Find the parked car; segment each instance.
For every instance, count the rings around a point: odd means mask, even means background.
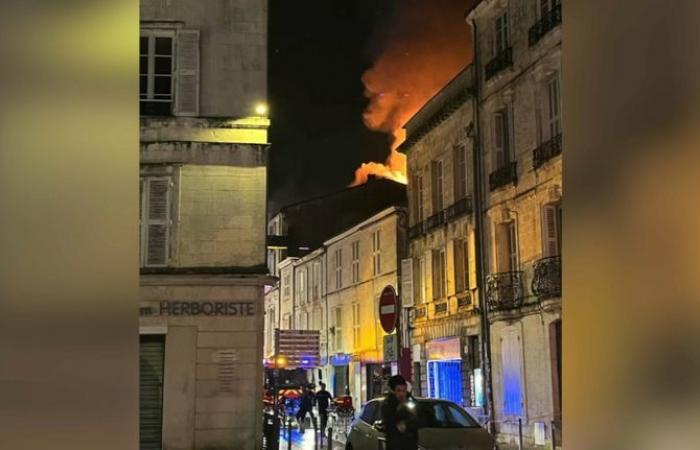
[[[471,416],[462,408],[456,404],[446,400],[418,398],[413,400],[416,404],[419,448],[426,450],[493,450],[497,448],[493,437]],[[381,403],[383,399],[379,398],[369,401],[364,407],[360,415],[353,421],[346,445],[346,450],[375,450],[383,448],[385,437],[381,420]]]

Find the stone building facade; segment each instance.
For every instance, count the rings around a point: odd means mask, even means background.
[[[192,0],[141,0],[140,47],[140,180],[141,190],[140,419],[140,448],[177,450],[208,449],[260,449],[263,339],[263,285],[269,282],[265,262],[268,141],[269,122],[260,103],[266,100],[267,66],[267,4],[265,0],[247,0],[237,7],[229,2],[206,4]]]
[[[484,258],[482,262],[486,277],[485,293],[488,306],[494,414],[493,423],[502,443],[516,445],[521,422],[525,448],[550,448],[554,443],[561,444],[561,271],[562,152],[561,77],[561,3],[557,0],[528,1],[522,0],[487,0],[479,2],[468,14],[467,19],[474,33],[476,82],[479,107],[478,136],[484,185]]]
[[[410,216],[409,246],[413,269],[414,307],[411,316],[412,355],[414,391],[426,397],[447,398],[472,410],[476,415],[483,416],[484,391],[481,349],[481,317],[478,306],[478,283],[476,269],[474,216],[473,212],[474,184],[473,146],[470,135],[474,122],[473,75],[471,65],[459,74],[428,102],[405,124],[406,140],[398,149],[406,153],[409,179],[408,192]]]
[[[385,361],[383,350],[384,333],[379,322],[379,297],[384,287],[390,285],[399,290],[400,260],[405,258],[406,234],[406,208],[398,206],[388,208],[329,238],[318,248],[301,257],[288,257],[278,264],[279,283],[268,292],[265,299],[267,319],[265,323],[266,349],[274,356],[274,347],[271,343],[275,329],[320,330],[320,367],[308,368],[308,382],[325,381],[334,395],[351,395],[356,406],[384,392],[386,377],[398,371],[398,361]]]

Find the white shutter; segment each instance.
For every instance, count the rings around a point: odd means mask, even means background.
[[[545,256],[555,256],[559,254],[558,242],[557,211],[556,204],[548,204],[543,206],[543,227],[542,231],[543,235],[543,244]]]
[[[146,248],[146,260],[145,262],[147,266],[167,266],[169,249],[170,219],[170,182],[169,178],[152,178],[147,180]]]
[[[409,258],[401,260],[401,291],[400,289],[402,307],[410,307],[414,306],[414,295],[413,272],[413,260]]]
[[[179,30],[177,34],[176,80],[175,105],[175,114],[179,116],[197,116],[199,113],[199,74],[200,70],[199,51],[199,30]]]

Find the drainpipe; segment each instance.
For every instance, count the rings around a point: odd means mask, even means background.
[[[476,272],[478,283],[478,299],[479,307],[482,313],[480,322],[482,339],[481,340],[482,366],[484,377],[486,409],[489,419],[489,430],[492,434],[495,432],[491,366],[490,332],[488,303],[485,295],[486,285],[486,276],[484,268],[484,257],[486,245],[484,229],[485,220],[483,191],[484,181],[482,158],[482,148],[480,136],[481,127],[479,102],[481,95],[481,76],[477,26],[474,20],[468,22],[472,28],[472,42],[474,50],[474,55],[472,63],[475,89],[473,105],[474,124],[472,130],[473,145],[474,189],[474,225],[476,240],[475,246]]]

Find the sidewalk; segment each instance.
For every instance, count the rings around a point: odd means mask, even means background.
[[[315,444],[314,437],[314,433],[313,429],[307,429],[305,433],[300,433],[295,427],[292,431],[291,441],[293,450],[314,450],[318,448],[313,445]],[[288,442],[286,438],[286,430],[280,431],[280,450],[288,450]],[[344,450],[344,444],[339,442],[334,442],[332,450]],[[322,450],[328,450],[328,445],[327,440],[323,436],[322,444],[320,448]]]

